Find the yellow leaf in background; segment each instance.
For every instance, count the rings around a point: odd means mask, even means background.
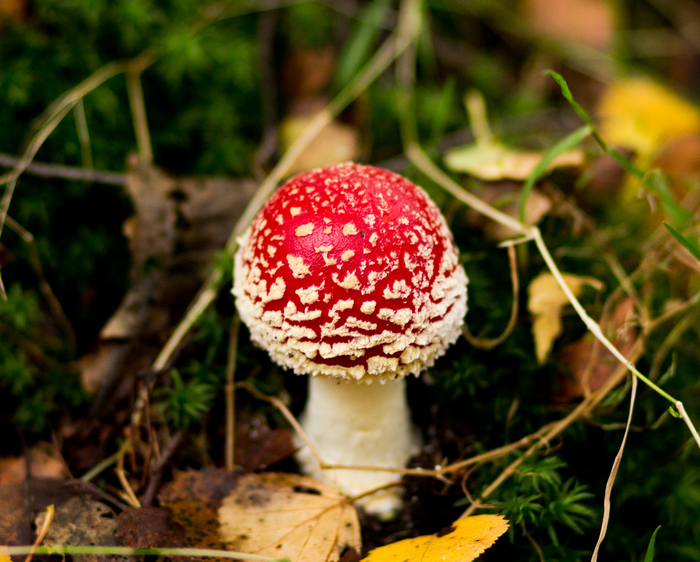
[[[321,130],[297,159],[289,171],[289,175],[293,175],[313,169],[355,160],[359,154],[359,135],[356,129],[348,125],[333,121]],[[289,116],[284,118],[280,126],[280,140],[283,150],[287,149],[301,134],[312,120],[315,114],[311,115]]]
[[[6,554],[2,551],[4,551],[4,547],[0,547],[0,562],[12,562],[10,557]]]
[[[293,474],[273,473],[246,474],[238,480],[236,489],[224,499],[219,511],[220,534],[229,549],[251,554],[280,558],[286,557],[295,562],[336,562],[347,548],[352,548],[359,553],[361,549],[360,527],[355,507],[346,501],[347,497],[331,487],[308,477]]]
[[[508,522],[501,515],[479,515],[457,520],[449,527],[433,535],[422,536],[393,543],[370,551],[363,562],[469,562],[474,560],[495,542],[509,527]]]
[[[561,311],[564,306],[569,304],[569,300],[551,273],[542,273],[530,282],[528,289],[528,310],[534,317],[532,329],[538,362],[542,365],[548,356],[554,341],[562,331]],[[567,285],[573,294],[578,297],[586,284],[598,290],[602,290],[603,284],[598,280],[593,278],[564,274],[563,277]]]
[[[641,78],[621,81],[613,84],[606,90],[599,103],[598,110],[601,120],[600,129],[602,137],[609,143],[632,148],[642,157],[648,156],[660,149],[664,143],[676,137],[700,131],[700,110],[665,87],[650,80]]]
[[[472,144],[454,148],[446,153],[444,159],[446,165],[453,171],[468,174],[487,181],[494,181],[504,179],[525,180],[539,163],[545,153],[540,152],[520,150],[494,141],[479,141]],[[577,149],[565,153],[556,158],[550,167],[550,170],[558,167],[579,166],[585,161],[583,151]]]

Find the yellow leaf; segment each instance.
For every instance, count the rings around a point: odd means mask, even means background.
[[[561,309],[569,303],[569,299],[559,285],[552,273],[542,273],[530,282],[528,289],[528,310],[534,317],[532,330],[536,349],[536,355],[539,363],[543,363],[549,354],[554,341],[562,331],[561,316]],[[598,290],[602,290],[603,284],[598,280],[593,278],[564,274],[563,278],[574,296],[578,297],[584,285],[588,285]]]
[[[508,523],[501,515],[479,515],[457,520],[449,527],[433,535],[422,536],[397,542],[371,551],[362,562],[469,562],[475,559],[495,542],[509,527]]]
[[[290,169],[289,176],[313,169],[355,160],[359,154],[359,136],[356,129],[348,125],[334,121],[324,127],[301,154]],[[287,116],[280,125],[280,143],[285,151],[302,133],[315,116],[313,115]]]
[[[292,474],[275,473],[246,474],[238,480],[236,490],[224,499],[219,511],[220,532],[222,539],[230,549],[246,553],[280,558],[287,557],[295,562],[337,562],[342,552],[348,548],[353,548],[359,553],[361,549],[360,528],[356,510],[346,497],[333,488],[311,478]]]
[[[488,140],[454,148],[446,153],[444,159],[446,165],[454,171],[468,174],[484,180],[491,181],[504,179],[525,180],[539,163],[544,155],[540,152],[520,150],[494,141]],[[556,158],[549,169],[568,166],[580,166],[584,160],[583,152],[577,149],[565,153]]]
[[[622,80],[610,86],[599,101],[598,111],[601,118],[600,130],[603,137],[607,142],[632,148],[642,157],[648,156],[656,151],[666,142],[676,137],[700,131],[700,110],[661,85],[647,79]]]
[[[6,554],[5,553],[5,547],[0,546],[0,562],[12,562],[10,557]]]

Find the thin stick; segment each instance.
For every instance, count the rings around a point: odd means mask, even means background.
[[[126,180],[125,174],[106,171],[97,171],[76,167],[57,164],[51,164],[32,162],[25,167],[25,173],[35,175],[41,177],[88,181],[98,183],[110,185],[124,185]],[[0,154],[0,166],[13,168],[19,164],[22,159],[5,154]]]
[[[226,384],[225,389],[226,411],[225,448],[225,467],[227,472],[232,473],[235,467],[235,409],[234,390],[235,371],[237,359],[237,348],[240,319],[238,312],[235,312],[231,322],[229,344],[229,349],[226,372]]]

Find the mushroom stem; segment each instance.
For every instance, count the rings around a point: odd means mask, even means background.
[[[403,468],[408,459],[420,449],[420,437],[412,425],[406,397],[404,378],[370,383],[344,380],[333,377],[318,375],[310,377],[309,392],[306,408],[301,418],[301,424],[310,440],[318,450],[323,462],[330,464],[367,466],[389,468]],[[336,470],[322,470],[307,446],[303,448],[295,455],[304,472],[339,489],[351,497],[399,480],[402,475],[394,473],[340,469]],[[401,495],[399,489],[391,488],[362,499],[360,503],[365,511],[384,519],[392,519],[401,505]]]

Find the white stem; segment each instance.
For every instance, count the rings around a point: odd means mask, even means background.
[[[371,383],[342,380],[334,377],[312,376],[310,380],[308,401],[301,419],[302,427],[326,464],[402,469],[410,457],[419,450],[420,440],[411,423],[403,379]],[[400,475],[394,473],[339,469],[323,470],[308,448],[304,447],[295,456],[307,474],[335,486],[348,495],[354,496],[398,480]],[[394,488],[366,498],[361,504],[366,511],[388,519],[400,508],[400,493]]]

